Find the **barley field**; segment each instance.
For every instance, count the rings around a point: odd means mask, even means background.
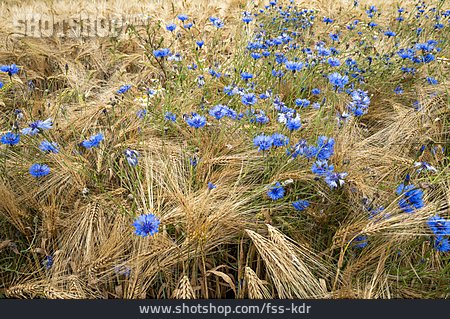
[[[90,299],[95,298],[181,298],[185,299],[232,298],[448,298],[450,294],[450,211],[449,2],[440,0],[366,1],[325,0],[123,1],[3,1],[0,6],[0,248],[0,298]],[[37,13],[63,17],[102,15],[106,24],[112,14],[138,15],[142,21],[122,23],[117,33],[101,36],[99,22],[86,32],[76,28],[45,36],[37,23],[33,29],[23,21]]]

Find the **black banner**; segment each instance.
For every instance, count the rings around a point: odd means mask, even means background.
[[[355,319],[372,318],[382,319],[389,318],[430,318],[441,315],[445,318],[449,315],[450,305],[449,300],[10,300],[2,299],[0,303],[1,318],[48,318],[106,318],[110,319],[179,318],[281,318],[285,319],[292,318],[316,319],[324,318],[328,319],[335,318]]]

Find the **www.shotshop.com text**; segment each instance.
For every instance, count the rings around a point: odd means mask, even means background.
[[[298,304],[292,303],[288,306],[280,305],[274,305],[270,303],[265,303],[261,305],[238,305],[234,306],[226,305],[215,305],[211,304],[205,305],[200,304],[190,305],[184,303],[176,306],[139,306],[139,310],[140,314],[222,314],[226,316],[229,314],[281,314],[285,313],[300,314],[309,314],[312,306],[309,306],[304,303]]]

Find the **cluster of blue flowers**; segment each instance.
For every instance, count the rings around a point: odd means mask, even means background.
[[[12,132],[8,132],[2,135],[0,139],[1,144],[12,146],[18,145],[21,140],[21,135],[33,137],[53,128],[53,122],[51,118],[49,118],[43,121],[39,120],[29,123],[28,126],[16,133]],[[47,176],[51,171],[50,167],[46,164],[40,163],[35,163],[30,166],[29,171],[30,175],[38,179]],[[58,143],[46,140],[42,140],[38,147],[43,152],[47,154],[51,153],[56,154],[60,151]],[[103,139],[103,134],[99,133],[80,143],[80,145],[88,149],[98,146]],[[18,118],[22,118],[23,116],[22,112],[17,112]]]
[[[331,189],[337,188],[343,185],[345,181],[344,180],[348,174],[344,172],[339,173],[334,171],[334,165],[330,164],[328,161],[334,153],[334,146],[335,142],[333,138],[329,138],[325,136],[319,136],[316,145],[308,145],[307,141],[303,139],[301,140],[291,148],[287,149],[287,155],[293,158],[300,156],[302,156],[309,160],[313,159],[314,161],[311,167],[311,171],[319,177],[323,177],[325,181]]]
[[[219,104],[215,106],[209,111],[209,115],[213,117],[218,120],[220,120],[224,117],[228,117],[232,119],[236,119],[237,117],[237,112],[226,105]]]
[[[354,114],[355,116],[359,117],[367,113],[368,108],[370,103],[370,99],[368,96],[366,91],[363,91],[359,89],[358,89],[351,92],[350,95],[352,99],[352,100],[347,106],[350,112]]]

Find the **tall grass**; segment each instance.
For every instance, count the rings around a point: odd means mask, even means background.
[[[54,126],[33,136],[21,134],[18,145],[0,145],[0,297],[30,298],[448,298],[450,279],[449,254],[435,248],[436,237],[426,223],[434,215],[450,219],[449,103],[448,86],[449,58],[448,17],[442,14],[449,7],[444,1],[430,0],[418,8],[416,1],[368,2],[310,0],[296,4],[280,1],[273,9],[267,2],[247,1],[132,1],[107,2],[96,5],[106,11],[144,13],[151,17],[149,26],[129,26],[123,38],[34,39],[13,37],[10,22],[14,14],[33,6],[36,11],[51,7],[60,14],[96,9],[84,1],[44,2],[8,2],[2,6],[0,64],[20,66],[18,75],[0,74],[4,86],[0,90],[0,136],[10,131],[18,133],[33,121],[51,118]],[[332,188],[310,169],[316,159],[286,154],[301,138],[313,146],[321,135],[334,139],[334,153],[328,160],[336,172],[347,172],[343,186]],[[432,63],[417,63],[399,58],[397,51],[431,39],[438,41]],[[423,192],[424,207],[407,214],[399,205],[402,195],[395,194],[398,184],[411,184]],[[292,132],[277,121],[276,98],[300,114],[302,127]],[[320,57],[309,58],[302,48],[314,48],[319,40],[339,51],[340,66],[332,67]],[[143,238],[135,234],[133,222],[139,215],[152,213],[161,221],[157,234]],[[276,38],[284,32],[292,36],[292,41],[269,47],[270,56],[254,60],[247,44]],[[289,145],[260,152],[252,143],[256,135],[282,133],[290,139]],[[351,87],[367,91],[370,102],[366,115],[356,116],[347,108],[352,98],[345,90]],[[335,89],[326,76],[347,71],[346,58],[355,59],[359,72],[342,91]],[[249,107],[241,102],[240,94],[226,95],[224,88],[233,84],[257,95],[271,90],[270,96]],[[238,120],[225,117],[218,121],[208,113],[217,104],[226,105],[242,117]],[[286,59],[312,63],[295,73],[276,61],[275,53],[283,53]],[[205,116],[208,124],[197,130],[184,121],[193,111]],[[47,164],[51,171],[47,176],[36,178],[28,173],[33,163]],[[163,47],[182,56],[181,62],[155,57],[153,51]],[[266,192],[278,181],[286,192],[280,200],[271,200]],[[44,153],[38,148],[43,139],[58,143],[59,153]],[[98,132],[104,136],[98,147],[86,148],[79,144]],[[264,111],[270,123],[258,124],[249,112],[251,108]],[[124,153],[127,148],[139,152],[138,165],[130,165]],[[183,12],[196,24],[187,30],[176,17]],[[417,172],[416,162],[427,162],[437,170]],[[299,212],[291,204],[298,200],[307,200],[310,206]],[[260,13],[249,23],[242,22],[242,11]],[[216,29],[208,17],[220,17],[225,26]],[[296,105],[295,99],[310,99],[311,105],[305,108]],[[404,22],[396,21],[398,7],[405,7]],[[415,67],[415,75],[402,72],[401,66]],[[165,120],[166,111],[177,115],[176,122]],[[371,19],[366,12],[372,4],[378,8]],[[178,25],[173,33],[164,28],[171,21]],[[121,95],[117,91],[125,83],[133,86]],[[254,79],[242,80],[241,71],[252,73]],[[329,33],[340,33],[339,40],[332,42]],[[345,28],[356,19],[360,21],[353,30]],[[281,79],[272,75],[272,70],[285,72]],[[439,82],[431,86],[425,77],[434,77]],[[392,38],[383,34],[388,28],[397,34]],[[209,74],[210,68],[222,74],[218,78]],[[321,21],[324,16],[335,19],[331,24]],[[338,120],[345,111],[350,114],[347,120]],[[318,96],[311,94],[313,87],[322,90]],[[375,21],[379,26],[369,28],[368,21]],[[400,85],[404,94],[393,92]],[[442,29],[434,28],[437,22],[444,24]],[[195,41],[204,40],[201,50]],[[370,217],[381,205],[384,209]]]

